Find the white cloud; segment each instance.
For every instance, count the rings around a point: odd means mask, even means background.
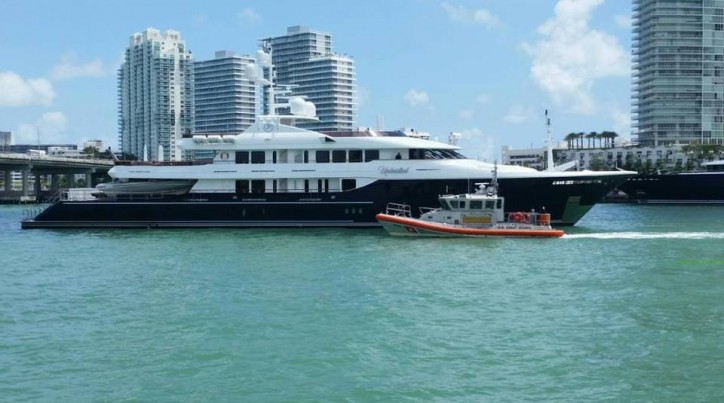
[[[371,95],[369,90],[367,87],[359,86],[357,88],[357,98],[356,100],[358,104],[358,107],[362,107],[367,105],[369,102]]]
[[[410,89],[404,96],[403,99],[411,106],[415,107],[415,106],[427,104],[429,100],[428,94],[424,91],[418,91],[414,89]]]
[[[536,114],[536,110],[532,107],[519,105],[513,105],[508,111],[503,120],[510,123],[515,124],[519,124],[524,123],[530,121],[534,119]]]
[[[614,16],[614,21],[617,26],[628,29],[632,27],[632,20],[630,15],[628,14],[621,14],[623,15],[618,15]]]
[[[55,65],[51,71],[50,76],[51,80],[65,80],[82,77],[102,77],[108,74],[108,70],[104,68],[103,62],[98,58],[86,63],[79,62],[76,55],[72,53],[67,53],[62,58],[59,64]]]
[[[489,104],[491,100],[491,99],[490,95],[486,94],[479,94],[475,99],[477,103],[482,104]]]
[[[630,140],[630,135],[632,130],[631,125],[631,118],[630,111],[622,109],[617,106],[613,106],[610,111],[613,122],[613,129],[619,136],[619,138],[624,138]]]
[[[483,132],[480,128],[470,128],[459,131],[461,137],[458,144],[461,148],[466,156],[470,158],[479,159],[485,161],[492,162],[496,160],[496,152],[495,141],[493,137],[485,134]]]
[[[463,119],[470,119],[474,117],[474,111],[470,109],[466,109],[459,112],[459,117]]]
[[[38,105],[50,105],[55,97],[55,93],[51,82],[45,78],[25,79],[19,75],[10,71],[5,72],[0,72],[0,106],[15,106]]]
[[[534,81],[552,97],[553,101],[577,113],[590,114],[595,111],[595,101],[592,95],[592,87],[598,79],[609,77],[628,76],[630,72],[630,56],[612,35],[589,28],[588,23],[594,10],[604,0],[559,0],[555,8],[555,16],[538,27],[538,32],[542,38],[534,44],[523,43],[522,47],[532,58],[531,75]]]
[[[65,116],[62,112],[46,112],[36,122],[27,124],[20,124],[15,132],[16,133],[14,142],[17,144],[37,144],[39,141],[41,144],[60,143],[67,143],[64,135],[66,128],[67,120]]]
[[[500,21],[498,17],[494,15],[485,9],[468,9],[461,5],[454,5],[444,2],[440,5],[446,12],[449,19],[453,21],[478,24],[490,29],[500,26]]]
[[[249,26],[257,24],[261,18],[252,8],[246,8],[241,11],[237,13],[237,18],[239,22],[242,26]]]

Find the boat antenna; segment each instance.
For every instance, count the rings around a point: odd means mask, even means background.
[[[547,137],[546,141],[547,145],[547,157],[546,170],[550,171],[554,169],[553,154],[553,149],[551,133],[550,128],[550,119],[548,116],[548,111],[546,108],[545,113],[546,123]]]
[[[497,160],[496,158],[492,171],[492,178],[489,188],[488,186],[489,192],[489,193],[493,195],[497,195],[498,191],[497,172],[498,171],[497,164]]]

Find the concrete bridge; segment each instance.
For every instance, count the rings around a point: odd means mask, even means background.
[[[85,175],[85,187],[93,187],[99,182],[107,178],[107,172],[113,165],[113,161],[97,159],[82,159],[55,157],[44,155],[9,153],[0,153],[0,170],[3,174],[0,189],[0,203],[35,202],[41,202],[57,192],[60,188],[60,176],[64,176],[68,188],[77,187],[75,176],[81,174]],[[43,176],[49,184],[44,190],[42,183]],[[34,177],[33,186],[29,186],[31,176]],[[22,185],[13,189],[13,182]]]

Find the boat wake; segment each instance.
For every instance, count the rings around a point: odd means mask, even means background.
[[[564,234],[563,239],[582,239],[586,238],[599,239],[724,239],[724,232],[664,232],[660,233],[650,232],[613,232],[609,233],[570,234]]]

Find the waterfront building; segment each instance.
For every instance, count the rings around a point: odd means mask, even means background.
[[[193,86],[191,54],[178,31],[168,30],[163,33],[150,27],[141,33],[135,33],[131,36],[129,45],[125,52],[125,59],[118,72],[119,110],[119,138],[121,151],[126,154],[132,154],[140,160],[146,155],[149,160],[181,160],[185,158],[180,148],[180,142],[183,135],[192,133],[193,127]],[[158,155],[160,145],[163,150],[163,156]]]
[[[291,95],[305,96],[307,100],[315,104],[319,122],[298,122],[296,126],[319,131],[343,131],[354,130],[356,118],[356,74],[354,60],[348,56],[332,53],[332,36],[326,33],[311,31],[308,27],[300,26],[288,27],[286,35],[262,39],[260,42],[263,48],[271,51],[277,84],[291,86]],[[268,103],[264,97],[265,108]]]
[[[632,121],[638,141],[642,146],[681,145],[696,143],[705,144],[724,144],[724,0],[633,0],[633,68]]]
[[[229,51],[217,51],[214,59],[194,62],[194,133],[238,133],[243,131],[254,122],[256,114],[256,84],[248,80],[245,71],[245,66],[250,63],[254,63],[254,59],[248,56],[239,56]]]
[[[572,148],[554,147],[553,154],[555,165],[561,165],[571,161],[577,161],[571,170],[613,170],[617,168],[640,171],[664,170],[669,171],[692,169],[698,157],[681,146],[673,145],[646,146],[624,143],[614,147],[604,148]],[[508,165],[518,165],[541,170],[545,169],[545,162],[547,158],[547,148],[512,149],[508,146],[502,146],[502,163]]]
[[[12,133],[8,131],[8,132],[4,131],[0,131],[0,151],[7,151],[12,143]]]
[[[547,147],[524,149],[514,149],[506,145],[502,146],[502,163],[508,165],[515,165],[528,167],[540,170],[544,170],[547,152]]]

